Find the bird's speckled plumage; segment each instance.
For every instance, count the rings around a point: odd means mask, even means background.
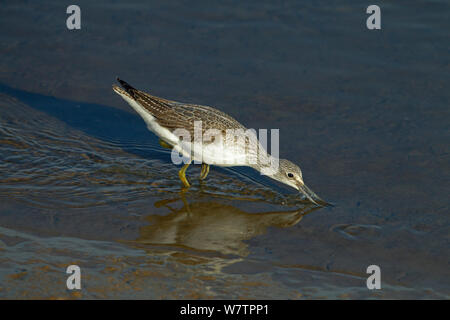
[[[134,88],[124,81],[119,80],[124,89],[115,86],[114,89],[128,95],[135,100],[155,117],[160,125],[173,131],[178,128],[183,128],[189,131],[192,137],[194,137],[194,121],[202,121],[202,135],[208,128],[214,128],[223,131],[227,129],[241,129],[246,130],[246,128],[235,119],[223,112],[212,107],[193,104],[189,104],[168,100],[154,96]]]

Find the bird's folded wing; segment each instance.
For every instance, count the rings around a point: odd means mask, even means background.
[[[209,129],[216,129],[224,132],[228,129],[246,129],[243,125],[230,116],[212,107],[189,104],[185,104],[172,101],[153,96],[141,91],[135,89],[129,91],[130,95],[156,118],[159,124],[173,131],[180,128],[187,130],[193,138],[194,136],[194,121],[201,121],[202,135]]]

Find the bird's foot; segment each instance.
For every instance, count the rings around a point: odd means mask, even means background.
[[[210,166],[208,164],[202,163],[200,178],[200,180],[204,180],[207,176],[208,175]]]
[[[186,177],[185,173],[187,168],[189,167],[190,163],[186,163],[179,172],[179,177],[181,181],[186,188],[189,188],[190,186],[190,185]]]
[[[161,139],[159,139],[159,143],[161,146],[161,147],[169,149],[172,149],[172,146]]]

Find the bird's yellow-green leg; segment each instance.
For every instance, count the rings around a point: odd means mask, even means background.
[[[164,148],[170,149],[174,148],[172,146],[161,139],[159,139],[159,144]]]
[[[200,178],[200,180],[204,180],[207,176],[208,175],[210,166],[208,164],[202,163]]]
[[[190,185],[187,179],[186,178],[185,173],[187,168],[189,167],[190,163],[191,162],[187,163],[186,163],[179,172],[179,177],[181,181],[185,187],[190,187]]]

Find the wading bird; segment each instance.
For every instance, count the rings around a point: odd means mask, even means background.
[[[224,132],[228,130],[239,130],[244,131],[248,129],[230,116],[212,107],[176,102],[153,96],[149,94],[134,88],[124,81],[116,78],[122,87],[113,85],[113,90],[123,98],[143,119],[147,125],[148,129],[157,135],[162,146],[168,148],[173,149],[185,156],[188,160],[179,172],[179,178],[185,187],[191,186],[185,176],[186,170],[192,161],[203,163],[200,176],[201,181],[207,177],[210,165],[225,166],[249,166],[274,179],[298,190],[312,202],[327,204],[303,183],[302,172],[298,166],[288,160],[275,158],[267,154],[257,139],[240,139],[238,143],[234,138],[215,139],[208,142],[203,141],[199,143],[192,140],[187,141],[176,134],[176,130],[181,128],[188,132],[191,138],[195,136],[195,123],[199,121],[202,125],[201,129],[203,134],[208,130],[214,129],[219,132]],[[276,169],[271,171],[267,171],[267,165],[261,161],[261,158],[277,161],[268,161],[277,164]],[[197,154],[191,150],[200,150]],[[256,159],[254,162],[249,159]]]

